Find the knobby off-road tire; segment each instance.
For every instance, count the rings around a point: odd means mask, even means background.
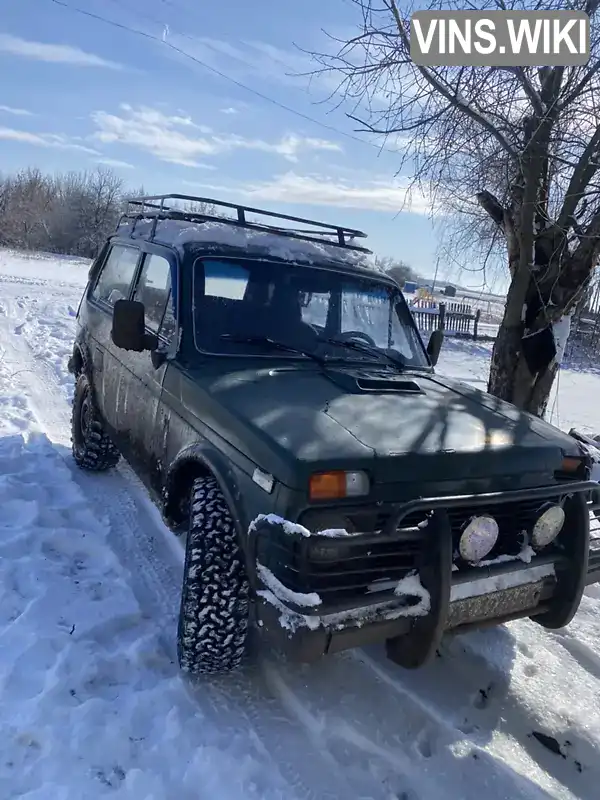
[[[249,621],[249,587],[243,554],[238,543],[235,525],[227,503],[215,479],[211,477],[195,479],[191,492],[189,523],[177,640],[179,664],[184,672],[195,674],[213,674],[230,671],[239,667],[246,653]]]
[[[104,431],[100,417],[94,403],[90,384],[86,375],[82,373],[77,379],[73,398],[72,417],[72,451],[74,460],[80,468],[91,471],[104,471],[116,466],[120,457],[119,452]]]

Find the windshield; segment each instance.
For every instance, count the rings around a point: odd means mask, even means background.
[[[332,270],[257,260],[198,258],[194,264],[194,332],[197,349],[205,352],[232,355],[262,355],[280,358],[296,358],[305,356],[273,347],[274,342],[316,354],[322,358],[350,361],[377,361],[415,367],[428,367],[428,360],[408,308],[399,290],[379,281]]]

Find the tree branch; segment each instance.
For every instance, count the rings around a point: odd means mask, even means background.
[[[570,220],[573,216],[578,205],[587,187],[600,167],[600,162],[596,159],[600,158],[600,125],[598,125],[582,154],[573,172],[565,195],[565,199],[557,223],[558,227],[566,231]]]
[[[488,117],[478,112],[458,95],[454,93],[432,72],[423,66],[416,65],[417,69],[428,83],[452,105],[479,124],[492,135],[511,156],[516,157],[516,152],[512,146],[497,127],[492,124]],[[410,42],[406,32],[395,0],[382,0],[393,15],[397,26],[399,35],[408,51],[410,51]]]
[[[491,218],[499,227],[504,228],[505,210],[497,198],[493,194],[486,190],[482,190],[481,192],[477,193],[476,198],[481,207],[488,213]]]
[[[571,92],[567,94],[563,100],[559,104],[559,110],[562,110],[572,104],[581,94],[586,86],[590,83],[593,78],[600,70],[600,59],[598,59],[588,70],[583,77]]]

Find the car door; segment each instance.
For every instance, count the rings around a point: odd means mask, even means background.
[[[160,482],[160,466],[159,462],[163,436],[163,418],[159,416],[160,397],[164,378],[172,348],[176,345],[176,324],[172,296],[172,275],[176,273],[177,262],[174,254],[164,248],[152,247],[144,256],[139,268],[132,299],[144,303],[146,330],[158,336],[159,346],[154,352],[146,351],[140,352],[126,351],[123,357],[130,376],[119,396],[117,426],[127,439],[126,454],[145,483],[156,487]]]
[[[140,247],[132,245],[116,242],[111,245],[90,289],[86,311],[89,347],[93,368],[93,382],[97,403],[101,413],[109,428],[113,431],[117,428],[117,414],[118,396],[123,380],[123,351],[115,346],[111,337],[113,308],[117,299],[129,298],[141,255]]]

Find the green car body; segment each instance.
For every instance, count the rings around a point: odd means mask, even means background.
[[[93,265],[78,314],[78,328],[70,368],[77,378],[84,374],[107,450],[124,455],[148,488],[176,535],[184,537],[190,516],[190,492],[198,479],[213,479],[231,516],[248,586],[248,624],[301,661],[372,642],[386,642],[390,658],[407,667],[421,666],[435,651],[443,634],[528,616],[550,628],[565,626],[577,610],[585,585],[600,578],[598,559],[589,544],[589,460],[575,438],[470,386],[441,377],[434,370],[439,338],[425,348],[399,287],[389,277],[361,264],[362,254],[341,243],[327,244],[194,214],[186,218],[162,211],[126,216]],[[478,543],[491,516],[497,537],[485,557],[469,562],[461,549],[467,527]],[[531,534],[542,513],[558,506],[563,524],[557,536],[537,548]]]

